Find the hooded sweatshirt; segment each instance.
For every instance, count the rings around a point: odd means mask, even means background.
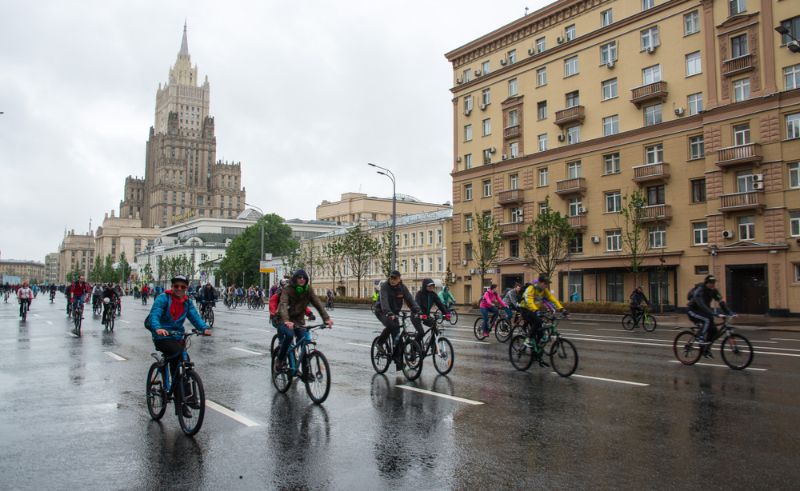
[[[328,321],[330,317],[311,286],[309,284],[309,278],[307,274],[304,270],[297,270],[292,277],[289,284],[285,287],[282,290],[278,307],[278,313],[281,322],[285,323],[290,321],[301,326],[305,323],[306,310],[309,304],[313,305],[320,314],[324,322]],[[305,285],[301,286],[296,282],[300,277],[305,278]]]

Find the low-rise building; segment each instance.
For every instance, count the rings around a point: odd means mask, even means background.
[[[93,265],[95,253],[95,238],[91,231],[84,234],[76,234],[73,229],[66,233],[59,247],[59,266],[58,283],[65,283],[74,279],[66,277],[72,273],[79,273],[88,278],[89,273]]]
[[[31,284],[45,283],[45,264],[36,261],[24,260],[5,259],[0,261],[0,275],[7,276],[17,276],[23,281],[27,281]]]
[[[348,192],[342,194],[339,201],[332,202],[324,200],[316,207],[316,219],[341,224],[350,224],[362,222],[371,222],[392,219],[393,201],[392,197],[385,198],[369,196],[363,193]],[[450,209],[449,203],[442,204],[426,203],[408,195],[396,194],[396,215],[401,216]]]
[[[59,259],[59,253],[55,252],[46,255],[45,260],[45,281],[49,284],[54,284],[58,283]]]

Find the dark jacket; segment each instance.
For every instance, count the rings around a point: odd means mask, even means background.
[[[630,301],[630,305],[638,307],[643,301],[649,305],[649,301],[645,295],[643,291],[638,290],[634,290],[629,297]]]
[[[726,315],[731,313],[718,290],[714,288],[708,288],[703,284],[698,284],[693,290],[693,295],[687,306],[692,310],[710,316],[714,316],[714,312],[712,308],[712,302],[714,301],[718,302],[721,308]]]
[[[404,303],[415,313],[419,312],[420,308],[405,285],[401,282],[396,286],[391,286],[390,281],[385,281],[382,286],[380,293],[380,305],[382,312],[397,314],[402,310]]]
[[[309,302],[319,312],[324,322],[327,322],[330,318],[323,305],[319,300],[313,288],[308,283],[308,275],[302,270],[298,270],[293,276],[289,285],[282,289],[278,310],[280,321],[284,323],[290,321],[301,326],[304,325],[306,312]],[[306,278],[306,283],[305,287],[299,287],[296,282],[300,276]]]
[[[212,287],[203,287],[200,291],[198,297],[199,300],[205,302],[214,302],[216,299],[216,290]]]
[[[420,309],[422,314],[429,315],[432,307],[436,305],[441,313],[447,312],[448,309],[446,308],[439,298],[437,293],[427,291],[427,286],[430,284],[434,284],[433,280],[429,279],[423,279],[422,284],[422,288],[417,293],[415,298],[416,302]]]

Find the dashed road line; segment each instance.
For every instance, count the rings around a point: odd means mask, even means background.
[[[453,342],[469,343],[472,344],[486,345],[493,344],[488,342],[483,341],[463,340],[451,337],[446,338]]]
[[[110,351],[105,351],[104,353],[113,359],[117,361],[127,361],[127,359]]]
[[[349,342],[347,344],[355,346],[370,348],[371,348],[371,345],[359,343],[355,343]]]
[[[52,326],[53,324],[53,322],[48,320],[44,322],[48,323],[47,324]]]
[[[782,338],[771,338],[771,340],[778,341],[787,341],[800,342],[800,339]]]
[[[641,387],[646,387],[651,384],[621,380],[599,377],[576,374],[570,376],[573,377],[587,379],[607,382],[623,384]],[[556,376],[555,372],[553,372]]]
[[[700,362],[693,365],[713,367],[726,368],[731,368],[726,365],[718,364],[704,363]],[[769,369],[748,367],[748,368],[744,369],[750,371],[755,371],[764,372]],[[674,363],[678,364],[682,363],[677,360],[669,360],[670,363]]]
[[[238,422],[248,427],[255,427],[260,426],[260,424],[236,412],[210,400],[206,400],[206,407],[213,410]]]
[[[402,389],[425,394],[434,396],[446,399],[464,403],[472,405],[484,405],[484,402],[467,399],[458,397],[418,388],[409,386],[402,385],[398,385],[395,387]]]
[[[119,321],[124,323],[129,324],[131,323],[131,321],[120,319],[119,320]]]
[[[261,356],[265,355],[265,353],[249,350],[244,348],[236,347],[232,347],[231,349],[255,355],[261,355]]]

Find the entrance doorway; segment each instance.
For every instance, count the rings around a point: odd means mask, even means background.
[[[726,267],[726,273],[727,299],[732,310],[737,313],[756,314],[764,314],[768,313],[769,295],[767,281],[767,267],[763,264],[758,265],[735,265]]]
[[[500,289],[501,294],[508,289],[513,288],[515,284],[524,285],[524,274],[519,274],[517,275],[503,275],[502,278],[501,291]]]

